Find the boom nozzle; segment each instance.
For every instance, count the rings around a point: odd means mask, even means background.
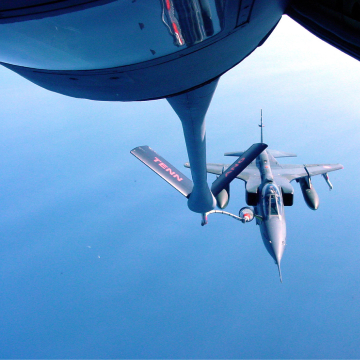
[[[201,215],[202,217],[201,226],[203,226],[207,224],[208,222],[207,213],[202,213]]]

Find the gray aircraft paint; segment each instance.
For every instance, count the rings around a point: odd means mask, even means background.
[[[281,190],[274,180],[271,169],[268,154],[265,150],[256,160],[256,164],[261,174],[261,178],[262,182],[259,188],[258,203],[255,208],[255,214],[261,216],[261,219],[255,219],[260,228],[262,239],[267,250],[274,259],[279,269],[280,280],[282,281],[280,266],[282,256],[284,252],[286,244],[286,226],[284,206],[282,197]],[[271,211],[273,208],[271,203],[274,196],[276,212]]]
[[[274,157],[292,157],[296,154],[266,149],[244,170],[237,177],[245,182],[246,191],[250,192],[256,196],[256,204],[247,204],[255,206],[255,212],[256,224],[259,225],[261,236],[265,247],[274,260],[278,268],[281,282],[282,278],[280,264],[286,245],[286,223],[284,205],[284,197],[289,195],[293,196],[294,190],[290,182],[295,180],[301,184],[305,183],[311,184],[311,176],[320,175],[325,174],[324,178],[331,190],[332,186],[328,178],[327,172],[338,170],[344,167],[340,164],[316,164],[294,165],[279,164]],[[316,192],[312,184],[309,192],[305,185],[301,185],[304,199],[308,206],[314,210],[318,209],[319,201]],[[226,164],[207,164],[207,172],[219,175],[226,171],[230,166]],[[276,197],[276,213],[271,214],[270,203],[269,198],[272,191]],[[227,156],[241,156],[243,151],[226,153]],[[236,215],[220,211],[219,212],[241,220]],[[188,162],[184,167],[190,167]]]

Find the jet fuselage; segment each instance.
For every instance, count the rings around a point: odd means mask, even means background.
[[[262,239],[267,250],[274,259],[280,270],[280,263],[286,244],[286,225],[283,199],[281,189],[274,180],[267,151],[265,150],[256,158],[256,165],[259,170],[261,177],[261,183],[258,194],[258,202],[255,208],[255,214],[259,216],[256,221],[260,228]]]

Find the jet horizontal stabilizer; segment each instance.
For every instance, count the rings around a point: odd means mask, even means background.
[[[193,186],[192,181],[167,161],[148,146],[139,146],[130,151],[131,153],[152,170],[177,190],[183,195],[188,198],[192,192]]]
[[[241,151],[237,152],[230,152],[224,153],[224,156],[243,156],[241,155],[245,152],[244,151]]]
[[[297,157],[297,155],[293,153],[284,152],[276,150],[268,149],[267,148],[267,152],[271,154],[274,158],[293,157]],[[225,156],[243,156],[241,155],[245,152],[243,151],[240,151],[236,152],[228,152],[223,155]]]
[[[267,152],[271,154],[274,158],[293,157],[297,157],[297,155],[293,153],[284,152],[276,150],[268,149],[267,148]]]

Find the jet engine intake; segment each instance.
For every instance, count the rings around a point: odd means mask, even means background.
[[[312,185],[310,177],[304,177],[306,178],[301,178],[297,180],[299,182],[304,199],[309,208],[313,210],[317,210],[319,206],[319,198],[317,193]]]
[[[279,186],[281,189],[283,201],[284,206],[292,206],[293,204],[294,195],[294,191],[293,187],[288,180],[282,177],[279,177],[276,181]]]
[[[292,206],[293,204],[294,195],[293,193],[289,193],[285,192],[283,188],[280,190],[282,190],[282,194],[284,206]]]
[[[239,213],[239,217],[243,223],[249,222],[253,220],[255,216],[254,215],[254,211],[252,208],[246,207],[244,207],[240,209]]]
[[[254,192],[251,192],[246,190],[245,193],[246,193],[245,196],[247,205],[254,206],[256,206],[258,202],[258,191]]]

